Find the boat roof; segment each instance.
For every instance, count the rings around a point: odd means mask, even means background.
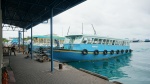
[[[116,38],[108,37],[97,35],[84,34],[78,34],[76,35],[68,35],[64,37],[68,37],[79,36],[89,37],[98,38],[105,39],[118,40],[123,40],[128,41],[130,39],[124,39]]]
[[[48,35],[34,35],[33,38],[42,38],[49,39],[51,37]],[[65,38],[63,37],[53,35],[53,39],[58,39],[63,40]]]

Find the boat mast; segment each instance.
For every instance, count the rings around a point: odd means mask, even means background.
[[[70,26],[69,26],[67,34],[68,35],[70,28]]]
[[[82,24],[82,35],[83,33],[83,22]]]
[[[62,37],[63,35],[63,26],[62,28]]]
[[[96,32],[94,28],[93,24],[91,24],[93,28],[94,32],[94,35],[96,35]]]

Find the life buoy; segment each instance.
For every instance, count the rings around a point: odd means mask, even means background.
[[[99,53],[98,49],[97,51],[96,49],[94,52],[94,55],[98,55]]]
[[[88,50],[87,49],[83,49],[82,52],[83,55],[87,55],[88,54]]]
[[[125,52],[128,53],[128,52],[127,48]]]
[[[116,54],[119,54],[120,51],[118,50],[117,49]]]
[[[132,51],[130,48],[129,50],[130,54]]]
[[[122,55],[124,52],[123,48],[121,51]]]
[[[103,53],[103,55],[107,55],[107,50],[104,50]]]
[[[112,56],[114,54],[114,50],[111,50],[110,53]]]

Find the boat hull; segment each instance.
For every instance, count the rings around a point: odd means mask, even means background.
[[[121,55],[131,54],[129,53],[131,52],[125,53],[126,52],[122,53],[120,52],[118,55],[115,51],[114,54],[110,54],[110,52],[108,52],[105,56],[101,50],[101,53],[100,51],[98,55],[94,55],[94,52],[91,51],[90,53],[89,51],[87,55],[83,55],[81,51],[69,50],[54,50],[53,55],[54,60],[57,60],[61,62],[67,62],[82,61],[92,61],[97,60],[106,59],[114,57]]]

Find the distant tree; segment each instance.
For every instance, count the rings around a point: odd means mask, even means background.
[[[23,39],[26,41],[29,40],[31,37],[28,36],[29,37]]]
[[[8,42],[9,40],[5,38],[3,38],[3,42]]]

